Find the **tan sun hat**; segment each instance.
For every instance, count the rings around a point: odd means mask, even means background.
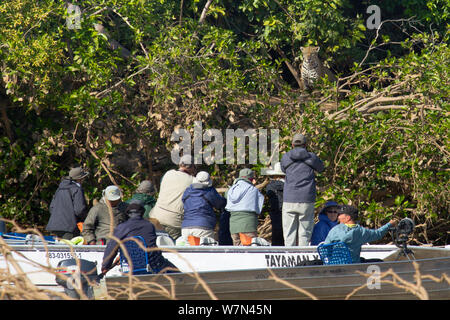
[[[73,180],[79,180],[84,178],[89,175],[89,172],[85,171],[83,168],[79,167],[74,167],[76,168],[72,168],[69,172],[69,178]]]
[[[281,169],[281,164],[282,163],[278,162],[273,166],[273,169],[267,169],[266,171],[266,175],[285,175],[285,174]]]

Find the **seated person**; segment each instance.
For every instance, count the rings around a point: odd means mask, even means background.
[[[204,171],[200,171],[194,179],[192,184],[185,190],[182,199],[184,206],[184,215],[182,225],[182,237],[187,240],[189,235],[196,237],[210,237],[216,240],[217,236],[214,230],[217,222],[217,220],[214,208],[220,210],[224,208],[226,204],[226,199],[220,195],[212,185],[212,181],[209,174]]]
[[[112,230],[119,224],[123,222],[127,219],[125,212],[127,205],[122,200],[122,195],[120,190],[116,185],[112,185],[103,190],[103,198],[90,209],[83,225],[83,229],[81,235],[89,245],[102,245],[106,244]],[[111,208],[113,219],[111,222],[111,216],[109,207]]]
[[[161,180],[160,188],[158,198],[155,205],[151,210],[149,216],[150,218],[158,220],[161,226],[162,226],[172,239],[178,239],[181,235],[181,228],[184,212],[184,208],[182,198],[184,191],[190,186],[197,171],[197,169],[193,161],[193,157],[188,154],[181,157],[178,170],[172,169],[165,173]]]
[[[154,186],[151,181],[147,180],[143,180],[135,191],[131,199],[124,201],[128,204],[132,202],[130,201],[137,200],[142,201],[145,209],[144,218],[144,219],[148,219],[149,218],[149,214],[151,210],[154,206],[156,202],[156,199],[154,198],[155,190]]]
[[[337,216],[338,203],[333,201],[329,201],[325,204],[324,208],[320,211],[318,216],[319,220],[315,225],[313,229],[311,240],[311,245],[317,245],[324,241],[329,232],[332,228],[338,224]]]
[[[142,236],[146,242],[147,248],[156,248],[156,235],[155,228],[151,222],[143,218],[143,216],[145,209],[140,201],[133,200],[127,207],[126,212],[128,215],[128,220],[118,225],[114,231],[114,237],[121,240],[135,236]],[[174,272],[179,271],[172,263],[162,256],[161,250],[153,250],[148,252],[147,252],[149,263],[152,269],[158,272],[160,270],[165,273]],[[111,268],[114,259],[119,249],[119,245],[115,239],[110,239],[105,249],[102,265],[102,274],[105,274]]]
[[[356,223],[358,216],[358,209],[352,206],[346,205],[341,205],[338,209],[338,216],[339,224],[330,230],[324,242],[326,244],[337,242],[343,242],[347,244],[352,258],[352,263],[360,263],[361,261],[360,255],[361,247],[363,244],[381,239],[387,232],[390,226],[394,227],[398,224],[396,220],[391,220],[386,224],[378,229],[374,230],[365,228]]]

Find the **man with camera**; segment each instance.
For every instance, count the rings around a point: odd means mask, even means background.
[[[358,219],[358,209],[352,206],[346,205],[342,205],[338,207],[338,218],[339,224],[331,229],[323,243],[326,244],[337,242],[342,242],[346,243],[350,251],[353,263],[357,263],[361,262],[360,254],[361,248],[363,244],[381,239],[388,232],[389,228],[397,226],[397,220],[393,219],[383,226],[377,229],[373,230],[365,228],[356,223]]]

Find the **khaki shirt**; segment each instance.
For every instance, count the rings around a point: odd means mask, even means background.
[[[158,220],[161,224],[170,226],[180,228],[183,220],[184,212],[184,208],[182,200],[182,196],[187,187],[189,187],[193,181],[193,176],[181,171],[173,169],[165,173],[162,179],[158,198],[154,207],[150,213],[150,217]]]

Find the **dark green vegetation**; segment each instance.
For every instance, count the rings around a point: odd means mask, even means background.
[[[318,176],[319,206],[329,199],[358,205],[363,214],[362,223],[370,227],[378,226],[393,216],[414,218],[417,225],[415,239],[418,243],[448,244],[449,222],[449,47],[449,2],[442,0],[379,1],[382,24],[379,30],[366,30],[367,7],[378,1],[334,0],[248,0],[238,1],[128,0],[78,1],[82,14],[81,29],[69,29],[66,24],[67,11],[65,2],[56,0],[3,0],[0,5],[0,116],[0,211],[2,216],[28,226],[44,226],[48,218],[48,206],[60,180],[76,164],[84,165],[92,172],[84,187],[91,203],[108,184],[119,184],[128,197],[141,179],[150,178],[157,183],[162,173],[170,166],[171,134],[176,127],[192,128],[195,120],[203,120],[203,128],[276,128],[280,130],[281,152],[289,150],[289,138],[294,131],[303,131],[311,137],[310,149],[323,158],[328,169]],[[324,83],[313,92],[302,92],[298,86],[298,72],[302,60],[300,46],[319,45],[321,58],[340,79],[336,85]],[[217,186],[226,186],[241,167],[223,164],[201,167],[214,174]]]

